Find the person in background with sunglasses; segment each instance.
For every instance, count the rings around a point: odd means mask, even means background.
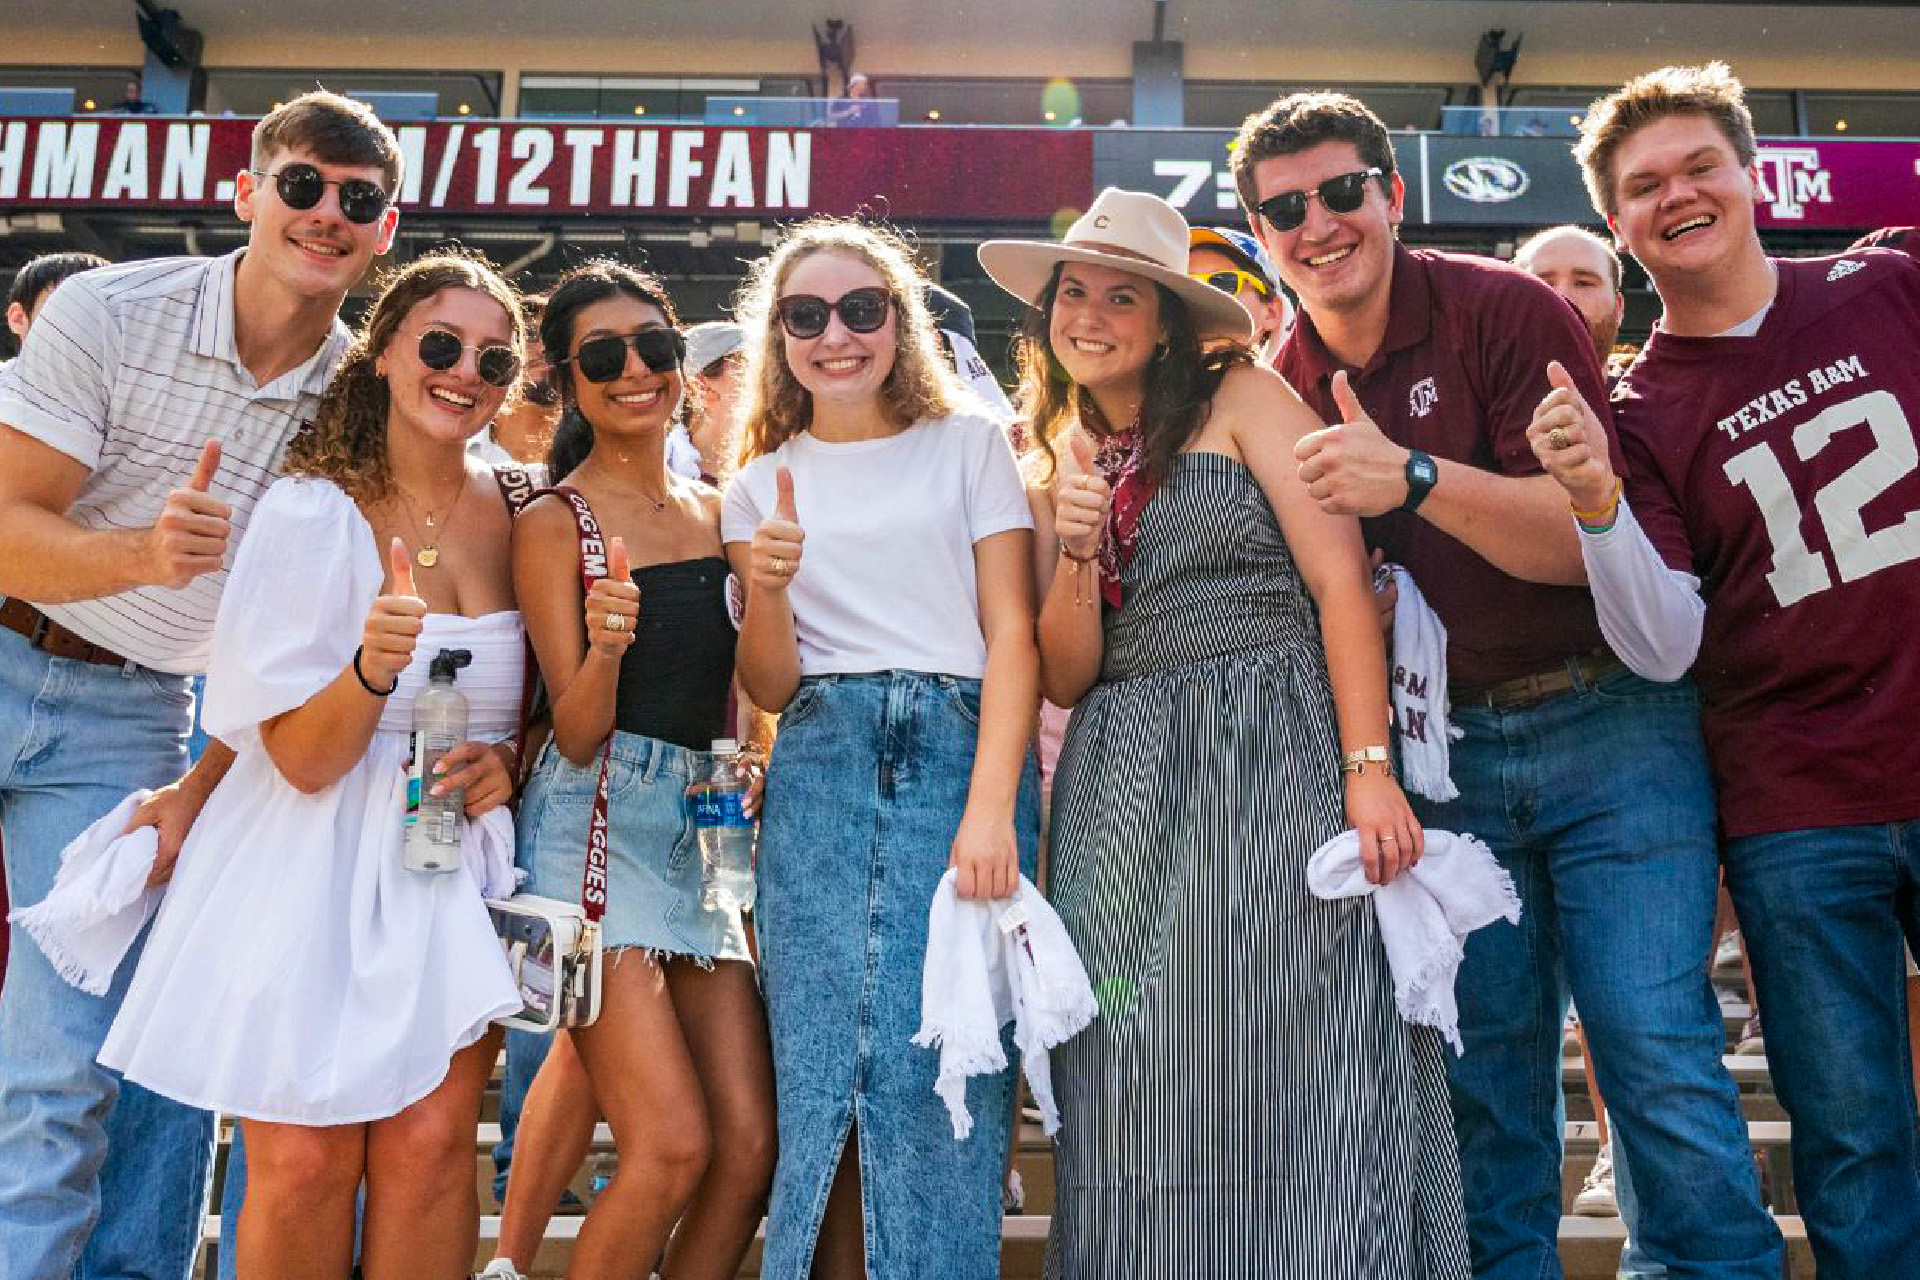
[[[752,267],[737,312],[748,335],[750,396],[741,466],[727,492],[722,530],[731,562],[748,584],[738,663],[742,686],[758,706],[782,711],[758,853],[760,953],[778,1084],[779,1152],[761,1274],[773,1280],[927,1276],[975,1280],[999,1275],[1002,1182],[1009,1139],[1014,1068],[968,1081],[975,1129],[961,1141],[934,1089],[939,1054],[911,1043],[919,1025],[930,904],[949,866],[965,899],[1006,899],[1034,868],[1039,810],[1037,770],[1027,747],[1038,707],[1030,512],[1013,452],[1001,427],[975,410],[941,351],[911,251],[895,234],[850,220],[812,218]]]
[[[687,394],[683,424],[676,428],[669,447],[669,466],[674,466],[676,447],[686,466],[707,483],[722,487],[726,478],[731,476],[738,446],[746,358],[743,329],[732,321],[715,321],[692,326],[686,330],[687,354]]]
[[[600,1018],[555,1038],[528,1093],[517,1136],[494,1277],[531,1267],[549,1217],[587,1151],[595,1122],[604,1112],[617,1139],[618,1171],[593,1204],[573,1249],[569,1274],[589,1280],[644,1279],[654,1268],[676,1280],[728,1280],[737,1273],[763,1212],[774,1154],[773,1082],[767,1030],[741,912],[702,905],[702,864],[684,792],[690,780],[708,776],[712,741],[737,733],[730,719],[736,634],[729,610],[718,491],[669,470],[665,442],[683,396],[685,346],[671,301],[657,279],[608,260],[573,269],[551,291],[540,335],[566,408],[548,461],[552,476],[587,501],[609,546],[608,577],[584,592],[575,510],[560,494],[535,498],[515,525],[514,576],[551,708],[553,739],[540,755],[521,802],[520,855],[529,893],[579,902],[603,749],[608,761],[605,969]],[[746,805],[755,809],[763,754],[750,752],[741,768],[757,784]],[[511,1076],[528,1048],[518,1036],[509,1051]]]
[[[142,261],[71,277],[46,301],[0,394],[0,759],[21,762],[0,774],[0,813],[12,901],[35,903],[50,890],[64,846],[137,786],[159,789],[133,819],[160,832],[155,878],[163,881],[198,808],[234,757],[214,742],[186,776],[191,678],[205,668],[228,563],[296,428],[310,417],[351,336],[336,316],[343,297],[393,239],[402,160],[397,140],[364,104],[318,92],[291,101],[256,124],[249,168],[235,175],[235,212],[251,229],[246,247],[222,258]],[[16,934],[0,1010],[0,1273],[13,1280],[142,1275],[183,1280],[193,1262],[212,1140],[212,1116],[128,1085],[122,1089],[93,1061],[133,965],[103,1001],[70,988],[23,934]]]
[[[468,451],[474,457],[492,466],[515,466],[530,469],[537,485],[544,483],[544,465],[560,416],[560,397],[550,378],[550,368],[543,353],[537,348],[528,352],[519,391],[493,423],[470,443]],[[521,295],[522,319],[529,333],[537,332],[546,306],[544,295]]]
[[[510,514],[493,474],[464,453],[519,381],[522,328],[513,291],[479,258],[439,254],[416,261],[385,286],[306,429],[291,442],[282,478],[260,500],[219,609],[209,659],[206,726],[237,754],[192,826],[99,1061],[154,1092],[237,1116],[247,1138],[248,1182],[236,1240],[238,1274],[265,1277],[344,1277],[354,1262],[357,1192],[366,1189],[359,1271],[370,1280],[448,1280],[468,1274],[478,1234],[471,1138],[500,1040],[491,1022],[522,1003],[482,900],[513,892],[512,749],[524,672],[524,635],[509,573]],[[457,681],[469,704],[471,739],[449,749],[426,785],[462,794],[461,861],[448,875],[414,871],[403,863],[413,703],[437,654],[450,648],[470,655]]]
[[[1676,1274],[1753,1277],[1779,1274],[1780,1236],[1762,1206],[1733,1083],[1720,1062],[1724,1036],[1707,969],[1717,887],[1716,807],[1691,683],[1655,684],[1628,671],[1603,640],[1564,493],[1535,458],[1526,433],[1557,360],[1590,405],[1605,406],[1601,365],[1581,316],[1546,284],[1505,263],[1400,246],[1404,193],[1386,126],[1361,102],[1340,93],[1303,93],[1284,98],[1245,121],[1232,152],[1233,172],[1252,227],[1301,305],[1275,366],[1329,425],[1295,447],[1300,476],[1325,511],[1361,517],[1367,544],[1407,569],[1445,628],[1449,707],[1397,726],[1402,738],[1451,730],[1452,801],[1413,798],[1422,825],[1479,836],[1511,874],[1524,906],[1518,925],[1497,921],[1469,937],[1456,985],[1465,1055],[1448,1059],[1476,1277],[1486,1280],[1559,1276],[1561,1041],[1569,993],[1579,1008],[1617,1142],[1638,1192],[1641,1249]]]
[[[1193,278],[1233,295],[1250,317],[1253,327],[1251,345],[1256,361],[1269,364],[1292,327],[1294,313],[1292,303],[1277,284],[1277,275],[1265,250],[1254,237],[1241,229],[1217,227],[1192,227],[1190,233],[1188,271]]]

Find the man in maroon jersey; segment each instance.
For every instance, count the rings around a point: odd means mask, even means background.
[[[1920,655],[1909,626],[1920,605],[1920,367],[1920,262],[1877,249],[1802,261],[1767,258],[1755,229],[1755,139],[1739,82],[1718,63],[1653,71],[1592,106],[1577,151],[1595,205],[1652,278],[1666,309],[1642,355],[1617,389],[1613,408],[1629,481],[1623,502],[1602,424],[1560,371],[1528,430],[1534,449],[1571,498],[1602,624],[1616,653],[1652,679],[1695,671],[1720,798],[1726,870],[1768,1025],[1767,1057],[1792,1125],[1799,1202],[1823,1280],[1920,1276],[1920,1171],[1901,986],[1903,938],[1920,941],[1920,742],[1911,725],[1920,694]]]
[[[1368,543],[1407,568],[1446,628],[1455,800],[1414,802],[1424,825],[1478,835],[1514,877],[1525,911],[1518,926],[1497,922],[1470,937],[1456,984],[1465,1054],[1449,1063],[1474,1268],[1481,1280],[1540,1280],[1561,1274],[1557,1245],[1561,1196],[1560,1045],[1569,988],[1582,1014],[1617,1138],[1640,1193],[1644,1250],[1677,1276],[1773,1278],[1780,1271],[1779,1234],[1762,1208],[1733,1084],[1719,1059],[1724,1037],[1706,971],[1717,878],[1713,803],[1693,689],[1641,680],[1605,649],[1560,491],[1534,460],[1524,432],[1546,387],[1545,364],[1558,360],[1593,397],[1601,396],[1600,364],[1580,316],[1545,284],[1505,263],[1403,248],[1395,238],[1404,195],[1385,125],[1347,95],[1314,92],[1284,99],[1246,121],[1231,154],[1251,226],[1300,302],[1298,320],[1275,365],[1332,426],[1301,441],[1300,476],[1324,509],[1361,517]],[[1404,722],[1403,737],[1445,728]]]

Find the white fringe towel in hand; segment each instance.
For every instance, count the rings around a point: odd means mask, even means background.
[[[1022,1065],[1047,1135],[1061,1127],[1050,1080],[1049,1050],[1071,1038],[1092,1021],[1098,1009],[1085,969],[1056,913],[1023,875],[1011,900],[969,901],[958,898],[955,871],[949,868],[936,889],[929,915],[929,935],[923,974],[922,1024],[912,1043],[939,1051],[940,1061],[935,1090],[949,1109],[956,1139],[966,1139],[973,1125],[964,1094],[969,1076],[1001,1072],[1007,1065],[999,1028],[1012,1021]]]
[[[1450,740],[1463,735],[1449,720],[1446,629],[1403,566],[1390,564],[1381,567],[1397,588],[1393,627],[1391,699],[1401,752],[1402,779],[1409,790],[1440,803],[1452,801],[1459,793],[1450,776]]]
[[[1439,1028],[1459,1055],[1463,1052],[1454,986],[1467,935],[1499,918],[1518,924],[1522,908],[1509,874],[1498,865],[1487,846],[1473,836],[1427,829],[1424,852],[1418,864],[1381,886],[1365,879],[1357,831],[1347,830],[1322,846],[1310,857],[1307,875],[1309,889],[1324,900],[1372,895],[1382,940],[1393,978],[1398,1009],[1405,1021]]]
[[[165,887],[148,888],[146,882],[158,855],[158,830],[150,826],[123,835],[135,809],[153,793],[137,790],[83,832],[64,849],[54,885],[44,902],[12,911],[7,919],[21,925],[66,982],[91,995],[105,996],[121,961],[158,906]]]

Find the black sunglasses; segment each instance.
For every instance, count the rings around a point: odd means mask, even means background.
[[[879,330],[886,322],[893,295],[884,287],[875,286],[851,290],[832,303],[815,295],[790,295],[777,301],[776,307],[781,323],[789,335],[797,339],[816,338],[827,329],[832,315],[837,312],[846,328],[853,333],[866,334]]]
[[[584,378],[596,384],[609,383],[619,378],[625,369],[628,345],[651,372],[664,373],[677,369],[686,356],[685,337],[677,330],[669,328],[648,328],[625,335],[602,335],[584,341],[574,354],[554,363],[559,364],[573,363]]]
[[[285,165],[275,173],[251,170],[255,176],[274,180],[280,200],[290,208],[302,211],[313,209],[320,202],[327,186],[337,186],[339,207],[347,221],[363,225],[377,221],[389,205],[391,196],[377,183],[363,179],[333,180],[325,178],[314,165],[298,162]]]
[[[519,356],[512,347],[498,344],[478,345],[464,344],[457,335],[447,330],[430,328],[421,332],[418,339],[418,353],[421,363],[429,369],[441,372],[453,369],[460,363],[465,350],[476,351],[476,369],[482,380],[497,388],[511,386],[519,376],[521,364]]]
[[[1327,179],[1312,190],[1282,192],[1258,203],[1255,208],[1277,232],[1293,231],[1304,223],[1309,199],[1317,197],[1330,213],[1351,214],[1364,204],[1367,183],[1373,179],[1384,177],[1384,170],[1376,166]]]

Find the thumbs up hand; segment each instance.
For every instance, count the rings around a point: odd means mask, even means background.
[[[1330,387],[1341,422],[1303,436],[1294,448],[1300,479],[1327,514],[1369,517],[1399,508],[1407,499],[1408,489],[1405,473],[1409,450],[1389,440],[1367,413],[1352,390],[1345,370],[1334,373]]]
[[[1612,502],[1616,479],[1610,463],[1606,432],[1563,364],[1552,360],[1546,371],[1552,389],[1536,409],[1526,434],[1536,457],[1568,494],[1575,511],[1600,511]]]
[[[390,541],[389,554],[391,578],[388,591],[375,599],[366,620],[358,665],[365,682],[376,687],[393,685],[412,660],[418,636],[423,632],[427,605],[418,595],[413,576],[411,559],[403,541],[397,536]]]
[[[608,575],[595,582],[585,598],[585,620],[589,643],[596,650],[614,659],[620,658],[633,643],[640,607],[640,589],[632,580],[629,555],[623,538],[613,537],[608,546]]]
[[[783,593],[799,569],[805,533],[799,523],[792,476],[787,467],[781,466],[776,469],[776,503],[773,513],[758,526],[751,545],[750,583],[754,589]]]
[[[169,491],[157,521],[147,532],[144,579],[149,584],[175,589],[184,588],[194,577],[221,569],[230,535],[231,506],[209,494],[209,486],[219,467],[221,452],[218,440],[208,440],[187,483]]]
[[[1068,448],[1057,457],[1058,474],[1055,489],[1055,532],[1063,548],[1071,558],[1085,563],[1097,554],[1112,498],[1111,488],[1096,468],[1094,446],[1084,431],[1075,426],[1067,437]]]

